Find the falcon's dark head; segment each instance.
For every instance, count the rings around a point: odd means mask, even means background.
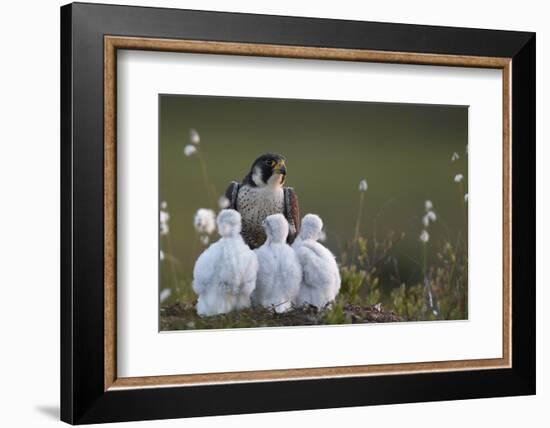
[[[254,161],[248,174],[243,180],[243,183],[256,187],[261,187],[268,186],[279,187],[284,184],[287,172],[285,163],[286,159],[278,154],[268,153],[259,157]]]

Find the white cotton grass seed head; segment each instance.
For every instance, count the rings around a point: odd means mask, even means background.
[[[210,209],[200,208],[196,213],[194,217],[194,226],[197,232],[209,235],[213,233],[216,228],[216,216],[214,211]]]
[[[161,250],[160,249],[159,255],[160,261],[163,261],[165,259],[165,255],[163,251]]]
[[[192,144],[197,145],[200,143],[200,136],[198,132],[194,129],[190,129],[190,140]]]
[[[167,203],[166,201],[162,201],[160,205],[160,206],[162,210],[166,210],[167,208]]]
[[[359,191],[362,192],[366,192],[368,188],[368,184],[366,180],[364,179],[362,179],[359,184]]]
[[[454,178],[454,182],[458,183],[462,181],[464,177],[463,174],[456,174]]]
[[[427,228],[430,224],[431,222],[435,222],[437,219],[436,213],[430,210],[423,216],[422,221],[423,225]]]
[[[469,195],[467,192],[464,196],[464,201],[467,202],[468,202],[469,196]]]
[[[163,236],[167,235],[169,232],[169,227],[168,223],[170,218],[169,212],[162,210],[160,212],[160,219],[159,217],[160,223],[160,235]]]
[[[168,223],[170,216],[168,212],[163,210],[161,210],[160,213],[160,220],[161,224],[164,223]]]
[[[189,157],[190,156],[197,152],[197,151],[196,147],[190,144],[189,144],[185,146],[183,151],[185,156]]]
[[[229,207],[230,206],[230,202],[228,198],[224,196],[221,196],[218,200],[218,205],[220,209],[225,209]]]
[[[451,157],[451,161],[454,162],[458,160],[459,160],[460,157],[459,156],[457,152],[454,152]]]
[[[433,204],[431,200],[426,200],[425,203],[425,211],[429,211],[433,209]]]
[[[171,290],[167,288],[164,288],[160,293],[160,302],[162,303],[169,298],[171,294]]]
[[[427,214],[425,215],[424,215],[422,219],[422,224],[423,222],[424,227],[428,227],[430,223],[430,220]]]
[[[425,230],[423,230],[420,235],[419,238],[422,243],[426,243],[428,242],[430,237],[428,232]]]

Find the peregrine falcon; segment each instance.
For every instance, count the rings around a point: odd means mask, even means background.
[[[278,213],[283,214],[289,223],[289,232],[287,240],[289,244],[293,242],[300,228],[300,216],[297,196],[293,188],[284,186],[287,172],[284,157],[278,154],[268,153],[257,158],[253,163],[249,172],[240,183],[235,181],[230,184],[225,194],[230,203],[229,207],[238,211],[242,217],[242,236],[251,249],[260,247],[266,241],[266,235],[263,226],[263,221],[267,216]]]

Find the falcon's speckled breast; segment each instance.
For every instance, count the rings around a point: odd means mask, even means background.
[[[247,185],[243,185],[240,189],[237,198],[237,208],[242,217],[242,234],[245,240],[252,248],[256,248],[260,246],[265,242],[266,238],[265,232],[262,223],[265,218],[270,215],[284,212],[284,193],[282,188],[262,187],[254,187]]]

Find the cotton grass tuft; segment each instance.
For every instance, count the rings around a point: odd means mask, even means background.
[[[194,129],[191,129],[190,132],[190,140],[192,144],[197,145],[200,143],[200,136],[198,132]]]
[[[428,211],[432,210],[433,206],[433,204],[431,200],[426,200],[425,203],[425,210]]]
[[[164,288],[160,293],[160,302],[162,303],[168,299],[171,295],[171,290],[168,288]]]
[[[429,241],[430,237],[428,232],[426,231],[428,230],[423,230],[420,235],[419,238],[422,243],[427,243]]]
[[[196,213],[194,217],[194,226],[197,232],[209,235],[213,233],[216,228],[216,221],[215,219],[216,215],[214,211],[210,209],[200,208]]]
[[[164,209],[161,209],[160,214],[160,235],[163,236],[168,235],[169,231],[169,222],[170,216],[168,212]],[[166,207],[167,205],[165,201],[164,203],[160,205]]]
[[[225,209],[229,207],[230,206],[230,202],[228,198],[224,196],[221,196],[218,200],[218,205],[220,209]]]
[[[196,147],[190,144],[189,144],[185,146],[183,151],[185,156],[189,157],[190,156],[196,153],[197,151]]]

